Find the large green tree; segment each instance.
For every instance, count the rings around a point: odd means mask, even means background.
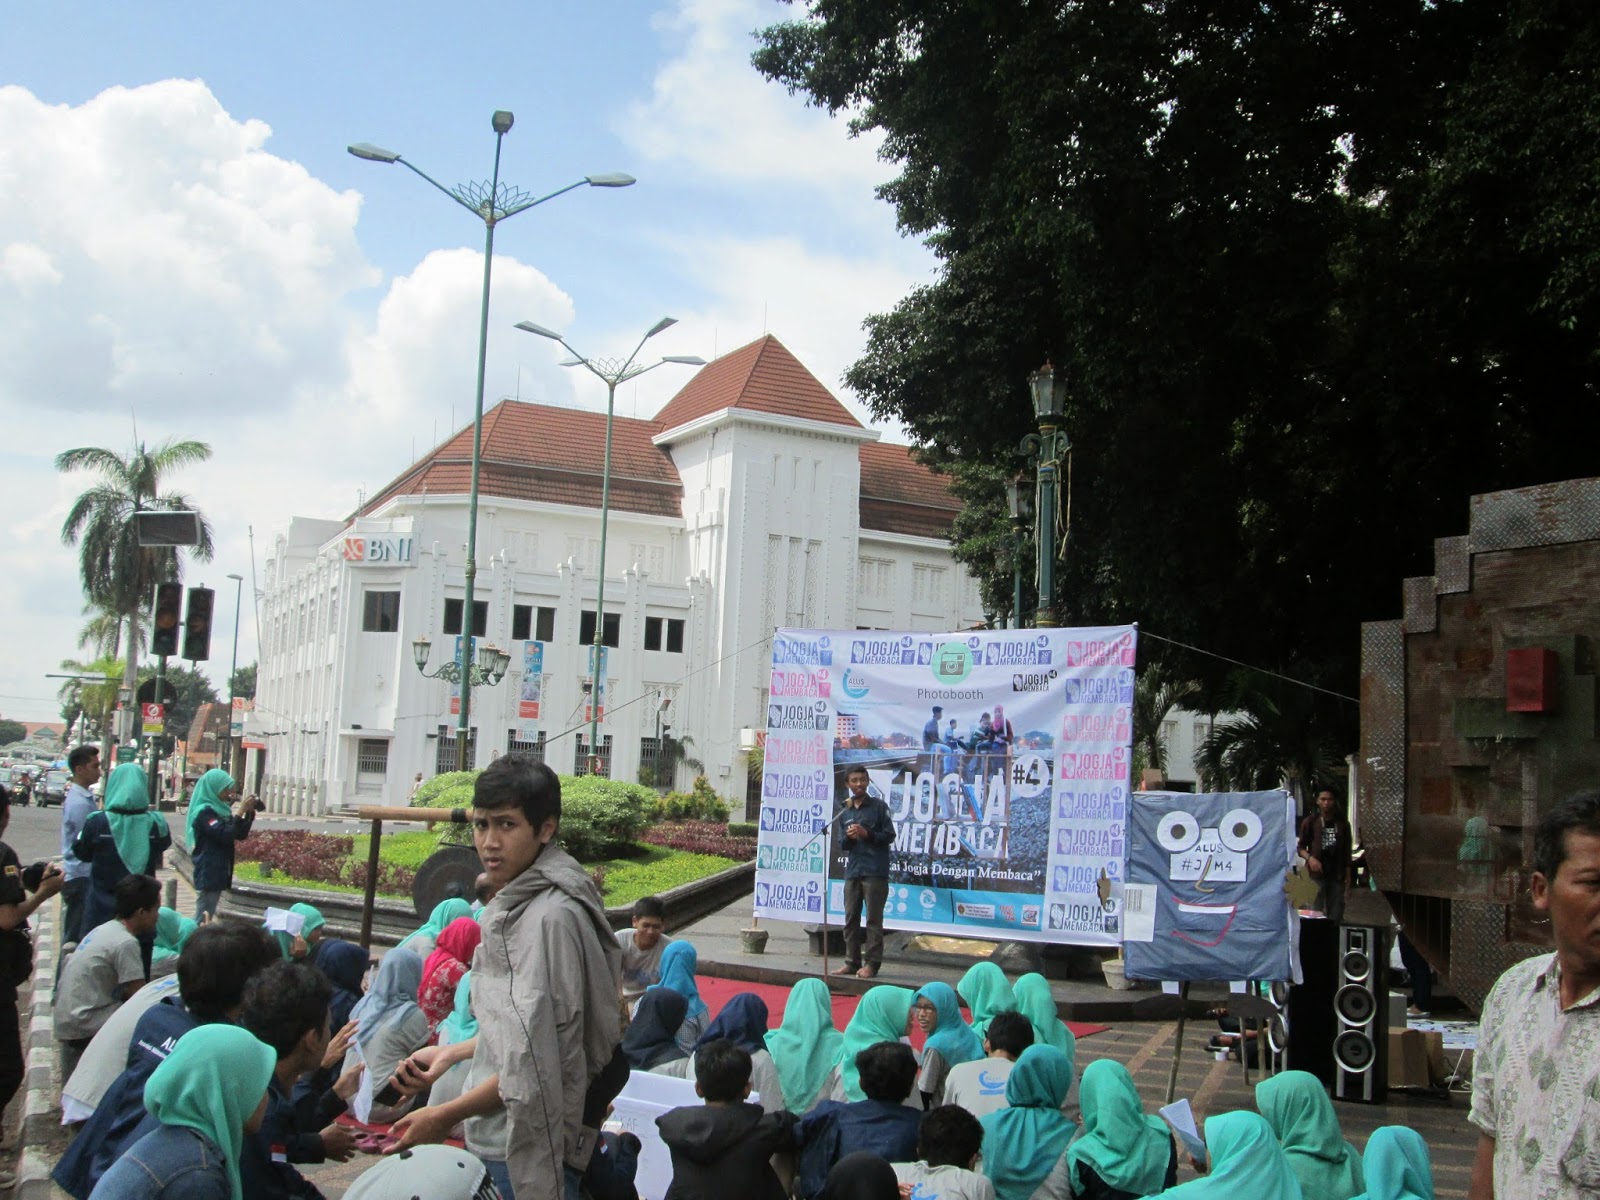
[[[87,601],[105,612],[119,616],[125,624],[121,638],[126,655],[123,686],[133,687],[144,636],[141,618],[157,582],[181,579],[181,559],[172,547],[140,547],[133,517],[140,510],[200,511],[188,496],[163,489],[166,478],[179,468],[208,460],[212,454],[209,445],[194,440],[168,441],[151,449],[141,441],[127,454],[99,447],[82,447],[61,452],[54,462],[61,473],[88,471],[98,476],[98,481],[75,499],[62,526],[62,543],[78,548],[81,581]],[[201,517],[201,543],[188,551],[200,561],[209,561],[214,548],[211,525]]]
[[[984,579],[991,606],[1009,590],[1010,555],[999,536],[999,479],[1017,469],[1016,443],[1033,425],[1025,377],[1047,358],[1069,371],[1070,519],[1056,605],[1070,622],[1139,619],[1152,631],[1354,692],[1360,621],[1396,614],[1401,577],[1430,571],[1433,538],[1464,530],[1471,493],[1596,473],[1600,451],[1572,422],[1594,412],[1600,375],[1600,189],[1593,187],[1600,120],[1600,7],[1571,0],[1327,0],[997,4],[984,0],[812,0],[798,19],[762,31],[755,66],[812,102],[883,134],[883,153],[900,171],[879,193],[939,257],[938,277],[868,323],[868,348],[846,377],[879,418],[898,420],[970,494],[957,550]],[[1226,667],[1191,655],[1181,669],[1215,687]]]
[[[165,673],[165,682],[174,689],[175,698],[168,708],[166,716],[168,732],[178,740],[187,739],[198,708],[205,703],[217,703],[221,700],[209,678],[200,671],[169,663]],[[155,678],[155,668],[152,664],[138,668],[138,678],[140,685]]]

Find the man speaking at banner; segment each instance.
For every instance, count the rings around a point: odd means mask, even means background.
[[[844,888],[846,963],[832,972],[837,975],[855,974],[862,978],[874,978],[881,967],[883,951],[883,914],[888,892],[890,848],[895,838],[895,829],[886,802],[868,794],[869,776],[865,766],[852,766],[845,777],[848,794],[846,806],[839,818],[847,861]],[[866,946],[864,961],[862,950],[862,910],[865,906]]]

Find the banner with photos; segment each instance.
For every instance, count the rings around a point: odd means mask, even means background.
[[[773,642],[759,828],[756,916],[820,924],[826,894],[831,924],[843,921],[844,844],[831,820],[846,804],[848,771],[865,768],[871,794],[885,800],[895,825],[885,922],[891,928],[957,935],[1101,945],[1119,943],[1129,795],[1136,628],[1122,627],[985,631],[952,634],[779,630]]]

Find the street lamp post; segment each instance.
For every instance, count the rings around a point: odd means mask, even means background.
[[[234,711],[235,687],[235,677],[237,673],[237,660],[239,625],[241,610],[243,576],[239,574],[229,573],[226,578],[236,581],[236,607],[228,686],[229,690],[228,729],[223,756],[222,769],[231,772],[233,760],[233,738],[232,727]]]
[[[597,604],[591,656],[594,680],[590,706],[589,772],[599,774],[598,722],[600,715],[600,673],[603,656],[604,620],[604,576],[607,546],[609,506],[609,488],[612,453],[614,405],[616,387],[664,364],[703,366],[706,361],[697,356],[667,356],[647,364],[634,362],[645,342],[676,323],[676,318],[663,317],[645,333],[632,353],[624,360],[586,358],[570,346],[561,334],[527,321],[517,323],[516,328],[557,342],[574,357],[564,366],[582,366],[606,383],[608,389],[602,481],[601,530],[597,576]]]
[[[1007,501],[1013,532],[1013,585],[1012,628],[1019,629],[1024,627],[1023,604],[1023,580],[1022,567],[1026,525],[1031,509],[1031,499],[1025,491],[1025,478],[1019,476],[1008,481],[1006,485]]]
[[[474,182],[447,188],[395,152],[365,142],[348,146],[349,153],[367,161],[404,166],[482,221],[485,227],[485,242],[470,483],[461,649],[456,664],[461,688],[457,729],[457,770],[468,770],[468,743],[471,688],[475,682],[472,663],[474,635],[473,616],[476,567],[476,531],[478,510],[487,336],[494,236],[497,225],[515,215],[581,186],[626,187],[637,181],[624,173],[593,174],[538,198],[498,181],[503,137],[513,126],[514,116],[510,111],[497,110],[491,119],[496,142],[492,177],[487,184]]]
[[[1054,601],[1055,519],[1061,460],[1070,448],[1069,436],[1058,428],[1064,407],[1067,385],[1064,373],[1047,363],[1030,377],[1030,386],[1039,432],[1026,435],[1019,445],[1019,451],[1036,469],[1036,544],[1038,568],[1038,602],[1034,627],[1052,627],[1058,624]]]

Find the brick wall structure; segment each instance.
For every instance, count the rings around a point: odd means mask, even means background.
[[[1549,946],[1549,924],[1529,905],[1533,829],[1544,810],[1573,792],[1600,785],[1596,657],[1600,652],[1600,479],[1583,479],[1475,496],[1467,535],[1435,541],[1435,574],[1403,581],[1401,619],[1363,625],[1362,722],[1357,801],[1363,839],[1378,886],[1390,895],[1406,931],[1467,1002],[1476,1008],[1502,969]],[[1531,678],[1532,701],[1518,684]]]

